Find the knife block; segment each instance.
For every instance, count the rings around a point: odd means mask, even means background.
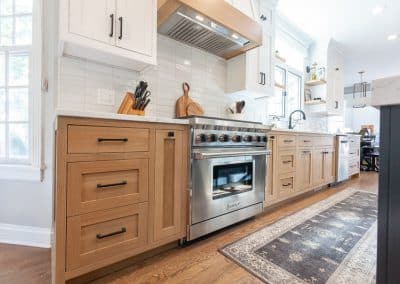
[[[122,114],[135,115],[144,116],[146,111],[142,110],[133,109],[134,103],[135,105],[135,100],[133,99],[134,95],[132,93],[128,92],[127,92],[118,110],[118,114]]]

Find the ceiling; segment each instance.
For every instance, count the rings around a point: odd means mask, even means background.
[[[279,0],[278,11],[286,17],[297,26],[316,40],[320,38],[334,38],[343,48],[345,59],[345,85],[350,85],[359,80],[358,70],[366,70],[365,79],[369,81],[378,78],[400,74],[400,0],[394,0],[301,0]],[[388,42],[387,37],[391,34],[399,34],[399,39]],[[378,6],[386,8],[379,14],[373,15],[372,11]]]

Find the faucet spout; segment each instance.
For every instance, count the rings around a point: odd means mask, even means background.
[[[303,121],[304,120],[306,120],[306,115],[304,111],[300,110],[295,110],[290,114],[289,119],[289,129],[294,129],[295,125],[293,123],[293,114],[298,113],[296,112],[301,113]]]

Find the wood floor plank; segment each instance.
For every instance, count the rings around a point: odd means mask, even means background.
[[[338,186],[320,191],[282,205],[264,213],[257,217],[230,227],[194,242],[183,248],[174,248],[165,252],[130,265],[103,277],[92,281],[96,284],[111,283],[119,284],[136,283],[215,283],[240,283],[244,284],[251,283],[262,283],[261,281],[233,262],[229,260],[219,253],[218,249],[250,234],[280,219],[290,215],[339,191],[350,187],[356,189],[372,192],[377,192],[378,184],[378,173],[361,173],[360,178],[355,178]],[[42,284],[50,283],[50,250],[0,244],[0,283],[35,283]],[[73,283],[83,283],[92,278],[87,274],[82,280],[76,279]]]

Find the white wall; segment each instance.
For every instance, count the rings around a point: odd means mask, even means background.
[[[360,131],[362,125],[374,125],[375,135],[377,135],[377,141],[379,141],[380,121],[380,111],[374,107],[368,106],[364,108],[353,108],[353,104],[358,105],[365,102],[368,104],[370,101],[371,92],[367,92],[367,98],[362,101],[358,100],[354,100],[352,94],[346,94],[345,97],[346,104],[345,119],[345,126],[351,129],[356,132]]]

